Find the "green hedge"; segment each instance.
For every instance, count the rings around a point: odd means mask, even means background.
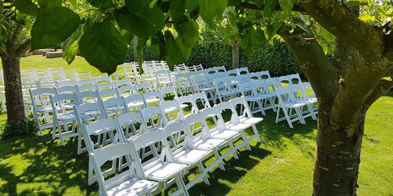
[[[276,76],[285,75],[295,73],[302,73],[296,60],[284,42],[282,42],[275,40],[273,45],[268,44],[262,47],[253,54],[252,59],[245,56],[242,50],[240,50],[240,67],[248,67],[251,72],[267,70],[273,75]],[[224,66],[228,69],[231,69],[232,61],[232,51],[231,46],[225,44],[215,43],[199,44],[197,43],[193,48],[190,57],[184,60],[184,63],[189,66],[192,65],[201,64],[206,68],[217,66]],[[145,60],[158,60],[158,56],[153,52],[149,46],[145,46],[143,49]],[[133,54],[134,56],[133,46],[130,46],[127,54],[126,61],[133,61]]]

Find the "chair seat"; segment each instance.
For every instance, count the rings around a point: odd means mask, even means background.
[[[146,170],[145,173],[146,178],[149,179],[158,181],[162,181],[167,180],[173,176],[173,174],[180,172],[186,168],[188,166],[186,165],[174,163],[158,163],[158,164]]]
[[[264,118],[254,117],[240,117],[239,119],[241,123],[254,124],[256,124],[264,120],[262,119]]]
[[[67,113],[57,114],[57,116],[58,120],[63,121],[72,121],[77,120],[76,117],[75,113],[73,112],[69,112]]]
[[[144,105],[145,104],[141,101],[137,101],[139,102],[132,102],[127,104],[128,107],[139,107]]]
[[[211,136],[215,139],[225,139],[225,140],[236,137],[239,133],[238,131],[226,130],[224,131],[213,131],[211,132]]]
[[[151,103],[158,102],[161,100],[157,98],[148,98],[147,100],[146,98],[146,102],[150,104]]]
[[[223,145],[221,144],[225,143],[225,140],[219,139],[199,139],[201,140],[194,141],[194,147],[199,150],[211,150],[217,147]]]
[[[36,111],[42,113],[48,112],[52,112],[53,110],[51,105],[46,106],[36,107]],[[57,111],[58,110],[62,109],[60,107],[56,107]]]
[[[120,184],[109,184],[107,187],[107,195],[121,196],[128,195],[142,195],[147,193],[159,184],[156,182],[146,180],[130,179],[126,181],[125,181]]]
[[[298,103],[289,103],[287,102],[283,104],[285,106],[283,107],[290,108],[297,108],[302,107],[306,105],[307,104],[302,102]]]
[[[226,125],[225,125],[228,130],[230,130],[239,131],[244,130],[252,126],[251,124],[243,123],[234,124],[229,122],[230,123],[226,123]]]
[[[174,160],[176,163],[187,164],[194,164],[201,160],[212,152],[208,151],[198,150],[191,149],[187,149],[179,152],[174,152],[177,154],[174,154]]]

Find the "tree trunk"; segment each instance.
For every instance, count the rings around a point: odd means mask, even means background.
[[[6,101],[7,117],[7,123],[18,123],[25,118],[22,88],[20,69],[20,57],[10,54],[3,54],[1,57],[4,75],[5,95],[7,102]]]
[[[133,41],[134,55],[134,61],[137,62],[138,62],[138,55],[137,51],[138,41],[138,37],[135,36],[134,40]]]
[[[239,54],[240,46],[239,42],[242,42],[240,41],[232,41],[232,69],[236,69],[239,68]]]
[[[317,141],[315,165],[314,171],[313,194],[317,196],[332,195],[338,196],[341,195],[356,195],[356,188],[358,187],[357,183],[360,160],[360,156],[362,141],[364,130],[365,115],[363,113],[359,123],[351,126],[342,127],[334,125],[329,122],[329,115],[324,114],[323,112],[319,112]],[[355,133],[353,134],[347,134],[349,133]]]

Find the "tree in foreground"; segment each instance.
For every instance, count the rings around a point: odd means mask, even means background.
[[[349,1],[325,0],[321,1],[305,0],[215,0],[214,2],[206,0],[89,0],[84,1],[78,0],[16,0],[14,4],[18,12],[35,17],[31,33],[31,49],[43,48],[63,43],[64,58],[71,63],[78,49],[90,64],[109,74],[115,72],[117,65],[123,63],[128,45],[134,36],[138,37],[138,55],[140,65],[143,58],[142,47],[148,43],[159,57],[166,60],[171,69],[189,55],[192,48],[198,38],[198,24],[195,20],[200,16],[213,29],[221,23],[224,10],[228,7],[237,15],[236,20],[227,21],[238,30],[245,53],[250,54],[278,34],[287,44],[296,58],[318,97],[319,107],[318,128],[313,190],[313,195],[356,195],[362,140],[364,132],[365,114],[370,106],[393,86],[391,79],[393,58],[393,39],[390,28],[390,22],[381,23],[392,12],[389,8],[393,3],[389,0],[377,0],[365,2]],[[6,99],[8,104],[19,104]],[[10,81],[16,78],[5,78]]]

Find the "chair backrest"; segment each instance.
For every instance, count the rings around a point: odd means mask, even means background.
[[[293,104],[294,102],[295,104],[295,99],[292,92],[291,91],[290,86],[286,86],[284,87],[276,88],[276,90],[277,96],[279,100],[279,104],[283,105],[287,103]]]
[[[76,80],[78,81],[86,79],[92,79],[92,76],[90,72],[86,72],[88,73],[76,73]]]
[[[302,85],[304,89],[308,96],[308,97],[315,98],[316,98],[315,92],[314,91],[310,83],[308,82],[303,82]]]
[[[289,76],[281,76],[277,78],[278,84],[282,87],[289,85],[292,85],[292,81]]]
[[[200,113],[196,113],[198,114],[191,114],[186,117],[182,120],[182,122],[186,130],[187,128],[190,133],[191,133],[192,140],[195,141],[196,141],[202,138],[212,138],[212,137],[205,120]],[[195,131],[200,128],[202,130],[199,132]]]
[[[240,89],[243,96],[257,96],[257,93],[255,88],[253,84],[254,83],[250,81],[248,82],[240,83],[238,84]]]
[[[96,84],[97,86],[97,90],[100,90],[98,91],[105,89],[116,89],[117,87],[116,83],[114,82],[106,82],[102,83]]]
[[[117,97],[115,98],[121,97],[118,94],[118,93],[117,89],[102,89],[104,90],[97,91],[98,97],[101,101],[105,100],[106,99],[113,98]]]
[[[249,74],[249,77],[251,81],[257,80],[261,80],[261,75],[260,77],[259,73],[258,73],[253,72]]]
[[[65,101],[70,102],[77,102],[77,100],[75,94],[59,94],[52,96],[53,95],[49,95],[51,103],[54,116],[54,118],[57,118],[57,114],[60,113],[64,113],[66,112],[66,108],[62,107],[62,105]]]
[[[308,96],[303,87],[301,83],[299,84],[294,84],[290,86],[289,86],[292,93],[293,97],[295,101],[306,101],[308,98]]]
[[[229,70],[226,72],[227,76],[235,76],[239,75],[237,70]]]
[[[165,100],[165,98],[171,100],[175,100],[179,98],[177,92],[175,88],[171,87],[168,87],[164,88],[159,91],[161,95],[161,102],[164,102]]]
[[[97,86],[94,84],[81,84],[83,85],[78,85],[78,90],[79,92],[90,91],[95,91],[97,90]]]
[[[148,131],[148,130],[144,121],[139,111],[132,113],[125,113],[120,116],[116,118],[120,128],[122,128],[124,131],[125,129],[125,137],[128,138],[128,137],[142,134]]]
[[[149,104],[150,102],[149,100],[156,100],[159,101],[155,103],[159,104],[163,101],[160,100],[163,100],[161,96],[161,95],[160,91],[148,91],[150,92],[146,92],[142,94],[147,103]]]
[[[149,92],[147,91],[152,91],[152,85],[149,83],[142,83],[135,86],[136,87],[137,93],[141,94],[142,93]]]
[[[78,82],[76,81],[54,81],[56,82],[56,86],[58,87],[67,86],[73,86],[78,85]]]
[[[183,123],[179,122],[175,122],[170,124],[169,124],[160,130],[162,133],[164,142],[167,147],[172,147],[170,148],[173,154],[174,152],[180,150],[184,149],[193,148],[191,133],[184,127]]]
[[[198,108],[191,95],[187,96],[184,96],[180,97],[176,100],[178,104],[179,107],[181,107],[181,105],[187,105],[188,107],[183,108],[183,114],[190,113],[197,113],[199,111]]]
[[[301,84],[302,82],[301,78],[299,74],[300,73],[294,73],[296,74],[291,74],[287,76],[290,78],[292,84]]]
[[[118,143],[110,146],[104,147],[101,151],[89,154],[89,158],[96,174],[99,185],[99,189],[100,195],[108,195],[107,191],[114,189],[120,192],[125,182],[131,179],[135,180],[136,179],[140,180],[144,179],[144,175],[140,164],[134,161],[139,159],[135,155],[132,144],[127,143]],[[128,168],[120,171],[113,175],[109,176],[105,175],[104,167],[105,163],[109,162],[114,161],[121,157],[126,158]],[[152,187],[141,187],[140,190],[147,189],[146,193],[151,190],[154,186]],[[134,192],[129,194],[135,194]],[[116,191],[113,192],[116,193]]]
[[[123,114],[127,112],[126,107],[122,98],[118,97],[114,97],[101,101],[102,105],[105,115],[106,115],[105,118],[109,118],[111,116],[118,114]]]
[[[123,97],[123,100],[124,104],[128,106],[128,111],[125,112],[129,113],[128,112],[138,111],[136,110],[141,109],[147,107],[147,103],[145,102],[145,98],[140,94],[135,94],[125,97]]]
[[[240,97],[237,97],[229,101],[233,106],[235,109],[240,107],[239,112],[237,113],[239,118],[242,117],[253,117],[253,116],[250,109],[248,104],[244,96]]]
[[[235,108],[232,104],[231,102],[222,102],[216,106],[218,110],[221,114],[222,116],[224,113],[228,113],[231,114],[231,118],[227,120],[226,121],[223,117],[223,122],[225,123],[230,122],[234,124],[236,124],[240,122],[239,119],[239,117]]]
[[[142,117],[146,123],[147,124],[145,124],[148,129],[148,131],[154,131],[163,126],[166,124],[165,121],[163,114],[160,108],[161,107],[156,106],[144,108],[140,111]],[[154,120],[153,119],[153,118],[158,118]]]
[[[210,107],[212,108],[207,108],[200,112],[201,115],[206,122],[210,122],[211,125],[212,123],[212,127],[209,127],[209,131],[210,130],[214,128],[217,130],[222,130],[226,129],[224,122],[222,118],[221,114],[216,107]]]
[[[259,74],[261,79],[264,79],[271,78],[270,73],[267,69],[266,71],[261,71],[257,73]]]
[[[194,102],[196,106],[196,109],[200,110],[202,109],[206,108],[211,107],[210,103],[205,93],[201,92],[202,93],[196,93],[192,95],[193,102]],[[202,108],[200,109],[199,108],[196,104],[198,103],[201,103],[202,104]]]
[[[33,103],[33,106],[44,105],[48,105],[50,104],[49,95],[56,95],[57,93],[55,88],[37,88],[35,89],[29,89],[30,94],[32,103]]]
[[[218,66],[217,68],[216,66],[217,73],[222,72],[226,72],[226,70],[225,66]]]
[[[165,124],[167,124],[174,121],[183,119],[184,118],[184,114],[182,109],[179,106],[177,102],[178,101],[165,101],[167,102],[162,102],[159,106],[161,111],[163,114],[165,122]]]
[[[194,65],[193,67],[194,71],[204,70],[203,66],[201,65],[203,64],[198,64],[200,65]]]
[[[138,93],[135,86],[122,86],[117,88],[118,94],[119,95],[122,97],[126,97],[134,94],[138,94]]]
[[[81,92],[76,94],[77,98],[79,104],[88,103],[98,103],[99,99],[98,100],[98,95],[96,91],[83,91],[85,92]]]
[[[130,80],[128,79],[122,79],[124,80],[119,80],[115,82],[117,88],[119,88],[123,86],[131,86],[132,84]]]
[[[109,76],[100,76],[95,78],[95,82],[96,84],[105,83],[112,83],[112,78]]]
[[[101,119],[86,125],[82,125],[83,127],[81,130],[85,143],[88,153],[95,153],[97,149],[102,148],[106,145],[111,145],[121,142],[119,143],[124,143],[125,141],[125,137],[122,130],[119,127],[116,119]],[[110,138],[107,142],[102,142],[98,140],[103,139],[105,138],[97,137],[93,137],[102,134],[108,134]],[[97,143],[101,144],[103,144],[99,146],[93,144]]]
[[[239,75],[235,77],[237,78],[236,79],[237,83],[241,83],[250,82],[251,80],[249,76],[250,75]]]
[[[78,81],[78,82],[79,87],[81,85],[87,84],[91,84],[95,85],[96,83],[95,79],[93,78],[89,79],[82,79]]]
[[[242,67],[237,69],[238,75],[248,75],[249,73],[249,71],[247,67]]]
[[[266,94],[264,95],[270,94],[270,89],[269,91],[267,84],[266,86],[265,80],[255,80],[257,81],[253,81],[254,86],[256,90],[257,95],[261,95]]]
[[[75,85],[73,86],[64,86],[58,87],[56,88],[57,94],[74,94],[79,92],[78,89],[79,88]]]
[[[276,78],[267,78],[269,79],[265,79],[266,86],[269,88],[270,93],[276,94],[275,91],[276,88],[280,87],[280,86]]]

